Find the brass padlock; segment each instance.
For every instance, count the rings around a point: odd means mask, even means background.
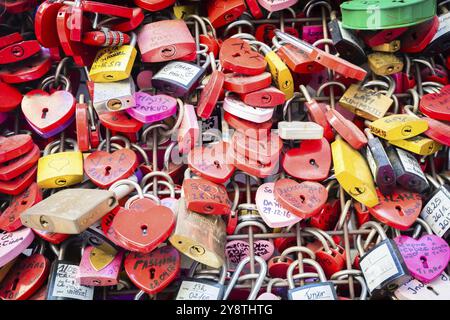
[[[363,118],[373,121],[383,117],[392,105],[394,101],[391,97],[395,89],[394,81],[388,77],[389,85],[380,81],[369,82],[364,85],[353,84],[348,88],[340,99],[339,104],[350,111]],[[384,84],[387,88],[386,94],[382,91],[378,91],[368,88],[371,84],[378,85]]]
[[[65,142],[67,142],[73,146],[74,151],[64,151],[64,144],[60,144],[60,140],[56,140],[47,145],[44,151],[43,157],[39,158],[37,169],[37,183],[40,188],[47,189],[66,187],[82,182],[83,176],[83,155],[78,149],[77,142],[72,139],[65,139]],[[58,149],[62,152],[53,153]]]
[[[134,96],[135,90],[136,92],[135,84],[132,77],[126,78],[128,79],[110,83],[102,83],[98,82],[93,84],[93,106],[98,115],[105,113],[121,111],[132,107],[136,106],[136,101]]]
[[[391,53],[396,52],[400,49],[401,45],[400,40],[393,40],[393,41],[386,43],[381,44],[373,47],[372,48],[373,51],[385,52],[389,52]]]
[[[331,145],[335,176],[339,183],[347,193],[359,202],[370,208],[378,204],[379,200],[375,188],[372,175],[368,163],[358,151],[354,149],[341,138],[339,135]]]
[[[113,82],[123,80],[129,78],[134,64],[137,53],[136,47],[136,34],[132,33],[130,45],[120,45],[113,47],[109,47],[99,50],[90,70],[89,75],[92,81],[97,82]]]
[[[105,190],[95,189],[65,189],[54,194],[38,203],[21,214],[21,221],[23,225],[31,228],[48,232],[66,234],[79,234],[84,231],[118,205],[118,201],[115,196],[114,192]]]
[[[220,268],[225,262],[226,227],[223,219],[219,216],[198,214],[187,209],[184,198],[180,198],[178,201],[177,223],[176,228],[169,240],[175,248],[192,259],[213,268]]]
[[[418,118],[414,116],[403,114],[396,114],[384,117],[373,122],[369,126],[372,133],[386,140],[402,140],[410,138],[418,135],[424,132],[428,129],[428,124],[425,120]]]
[[[400,72],[403,68],[403,61],[392,53],[380,52],[375,52],[368,55],[368,63],[371,70],[377,75],[389,75]]]
[[[411,138],[403,140],[392,140],[388,142],[393,145],[414,153],[419,155],[423,155],[425,156],[433,154],[440,150],[443,146],[441,144],[429,138],[421,136],[416,136]]]

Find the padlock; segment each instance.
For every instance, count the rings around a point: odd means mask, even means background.
[[[440,276],[431,282],[426,284],[412,277],[406,282],[397,289],[394,293],[395,297],[400,300],[446,300],[450,299],[450,278],[444,271]]]
[[[124,80],[130,77],[131,71],[137,54],[136,45],[136,34],[132,32],[130,45],[118,45],[114,47],[105,48],[100,50],[99,51],[90,69],[89,76],[93,82],[112,82]]]
[[[344,27],[351,29],[368,30],[390,29],[402,27],[412,26],[428,20],[434,16],[436,9],[434,2],[426,1],[401,3],[393,2],[374,3],[370,5],[372,10],[367,10],[367,4],[360,0],[347,1],[340,5]]]
[[[223,89],[240,94],[244,94],[254,92],[269,87],[272,81],[271,73],[267,72],[262,73],[257,75],[249,76],[244,75],[235,73],[229,73],[225,74],[225,79],[223,85]]]
[[[186,24],[183,20],[175,19],[177,20],[166,20],[150,23],[143,26],[138,33],[137,40],[143,62],[161,62],[179,59],[180,58],[192,53],[196,51],[195,42]],[[177,35],[174,39],[173,35]]]
[[[195,64],[182,61],[174,61],[170,62],[157,72],[152,79],[152,85],[157,89],[174,97],[181,97],[193,91],[196,87],[205,73],[207,68],[210,63],[210,57],[208,54],[204,63],[200,66]]]
[[[419,218],[416,221],[416,227],[420,226],[424,233],[416,232],[411,237],[404,235],[399,234],[394,240],[400,252],[411,275],[418,280],[423,282],[428,283],[439,277],[441,273],[445,271],[450,257],[450,248],[446,241],[432,233],[430,226],[423,220]]]
[[[280,90],[275,87],[271,86],[271,87],[264,88],[257,91],[252,92],[239,95],[241,100],[245,103],[252,106],[256,107],[267,108],[273,108],[284,103],[286,100],[286,96],[284,92]]]
[[[18,230],[11,232],[0,232],[0,268],[8,264],[15,259],[32,243],[34,239],[34,235],[33,231],[29,228],[22,228]]]
[[[288,8],[295,5],[298,1],[299,0],[258,0],[258,3],[265,9],[270,12],[280,11]]]
[[[365,128],[365,132],[368,138],[368,145],[365,150],[366,158],[373,177],[375,182],[382,194],[386,195],[391,193],[395,187],[396,182],[396,178],[395,173],[393,167],[381,141],[376,137],[371,134],[369,129]]]
[[[57,259],[53,263],[51,267],[47,288],[47,300],[93,300],[94,294],[94,287],[85,286],[79,284],[76,278],[79,268],[79,255],[71,256],[67,256],[68,247],[81,240],[75,238],[70,238],[61,244],[59,248],[53,247],[57,255]]]
[[[224,221],[220,216],[204,215],[192,212],[187,209],[185,200],[181,197],[178,202],[179,206],[177,216],[177,223],[175,231],[169,239],[170,243],[181,252],[192,259],[211,267],[216,268],[220,268],[225,262],[224,249],[226,241],[226,227]]]
[[[246,104],[238,98],[234,96],[230,95],[224,99],[223,107],[224,111],[243,119],[246,120],[257,123],[261,123],[269,120],[273,117],[274,109],[270,108],[259,108],[250,106]]]
[[[14,135],[7,137],[0,136],[0,163],[3,163],[24,155],[30,151],[33,147],[33,141],[31,135],[23,134],[17,134],[19,135]]]
[[[120,81],[105,83],[93,83],[93,106],[100,117],[104,113],[121,111],[136,106],[136,102],[134,98],[135,90],[135,86],[132,76],[130,78]]]
[[[403,61],[391,53],[381,52],[375,52],[368,55],[368,60],[369,66],[373,73],[380,75],[390,75],[399,72],[403,69]]]
[[[173,5],[177,1],[173,0],[134,0],[135,4],[143,9],[153,12],[157,12]]]
[[[210,20],[212,25],[216,28],[222,27],[239,18],[246,8],[243,0],[234,0],[230,1],[224,0],[210,0],[207,4],[208,19]]]
[[[312,273],[308,272],[301,275],[302,278],[318,277],[320,282],[308,284],[299,287],[295,287],[293,271],[299,265],[299,261],[294,261],[289,267],[287,271],[287,279],[289,284],[289,288],[288,295],[289,300],[336,300],[337,298],[333,282],[328,282],[321,266],[315,261],[311,259],[306,258],[301,261],[315,269],[316,269],[317,273]]]
[[[389,141],[390,144],[416,154],[426,156],[431,155],[441,150],[442,146],[441,144],[429,138],[421,136],[416,136],[411,138],[402,140],[393,140]]]
[[[445,85],[447,86],[442,87],[439,92],[426,94],[420,99],[419,106],[419,110],[424,114],[432,118],[437,120],[448,121],[448,119],[450,112],[447,110],[448,98],[450,90],[450,85]]]
[[[415,53],[423,51],[430,42],[435,35],[438,30],[439,26],[439,19],[436,15],[433,18],[415,26],[409,28],[401,37],[401,47],[400,52]]]
[[[387,295],[393,292],[406,281],[408,280],[409,274],[403,258],[400,253],[397,246],[393,240],[387,238],[386,234],[380,224],[370,221],[361,226],[361,230],[370,229],[376,230],[377,234],[381,237],[381,241],[369,250],[367,252],[362,242],[362,236],[358,235],[356,239],[357,243],[357,247],[360,257],[359,264],[372,298],[376,299]]]
[[[78,149],[76,141],[72,139],[67,139],[62,143],[58,140],[57,140],[47,145],[44,151],[43,157],[40,158],[38,162],[37,179],[37,183],[40,188],[58,188],[65,187],[80,183],[83,178],[83,158],[82,154]],[[66,140],[69,143],[74,147],[74,151],[64,151],[64,144]],[[62,151],[57,153],[52,153],[58,149]]]
[[[324,132],[324,128],[318,124],[314,122],[289,121],[280,121],[278,124],[278,132],[281,139],[286,140],[322,140]]]
[[[145,124],[156,122],[166,119],[172,116],[176,113],[179,101],[172,97],[164,94],[150,95],[144,92],[138,92],[134,94],[135,103],[137,104],[131,108],[126,109],[126,112],[132,117],[141,122]]]
[[[400,49],[401,45],[400,44],[400,40],[393,40],[393,41],[372,47],[373,52],[374,51],[381,52],[393,53],[396,52]]]
[[[307,21],[302,27],[302,40],[308,43],[313,44],[317,41],[324,38],[324,27],[321,23],[311,24]],[[304,8],[306,18],[312,18],[312,10],[317,7],[320,9],[316,11],[320,12],[320,16],[323,20],[327,13],[331,15],[332,8],[329,3],[322,1],[316,2],[307,2]]]
[[[395,84],[391,78],[388,78],[390,84],[387,92],[384,95],[382,92],[367,88],[366,86],[361,86],[353,83],[345,92],[343,96],[339,99],[339,104],[357,115],[366,119],[373,121],[383,117],[390,108],[394,101],[391,97],[395,89]]]
[[[445,239],[449,239],[450,221],[450,193],[448,185],[439,182],[430,176],[427,176],[427,178],[431,183],[435,189],[427,199],[428,199],[422,210],[420,214],[421,218],[427,223],[435,234]]]
[[[429,43],[423,51],[424,54],[429,55],[434,55],[443,50],[442,52],[448,50],[448,41],[450,34],[450,14],[449,10],[445,6],[446,2],[438,4],[438,11],[443,14],[438,16],[439,24],[438,22],[439,27],[433,37]]]
[[[388,141],[393,140],[398,140],[407,139],[418,135],[424,132],[428,129],[428,125],[426,121],[413,116],[408,115],[394,114],[379,119],[371,123],[370,123],[369,127],[372,133]]]
[[[203,119],[209,119],[215,108],[223,87],[225,77],[223,72],[215,69],[212,73],[200,96],[197,107],[197,115]]]
[[[179,150],[182,154],[187,154],[194,147],[197,142],[199,138],[199,126],[193,105],[187,104],[182,104],[184,105],[180,108],[184,108],[183,116],[181,122],[177,135],[177,139]]]
[[[340,57],[349,61],[353,61],[358,65],[362,64],[367,61],[367,57],[364,51],[364,43],[356,36],[352,30],[347,30],[342,26],[342,22],[337,19],[335,11],[331,11],[331,20],[328,24],[328,28],[333,42],[333,45],[338,53]]]
[[[402,93],[407,91],[411,89],[416,85],[416,81],[415,78],[411,72],[411,61],[408,55],[405,54],[404,57],[405,62],[405,66],[404,71],[397,73],[392,74],[391,77],[394,79],[395,83],[395,88],[394,93]]]
[[[232,203],[228,197],[227,191],[223,185],[213,183],[213,182],[201,178],[199,179],[184,179],[183,184],[183,192],[187,209],[194,212],[209,215],[228,215],[230,212]]]
[[[222,43],[219,58],[221,65],[225,70],[243,74],[246,75],[257,75],[264,72],[266,70],[267,60],[259,53],[253,50],[248,42],[239,38],[229,38]]]
[[[82,285],[89,286],[112,286],[118,283],[119,272],[121,268],[124,251],[112,251],[105,247],[99,246],[100,247],[88,246],[83,251],[78,272],[76,276],[77,281]]]
[[[219,281],[215,282],[208,279],[204,279],[199,276],[195,278],[195,272],[198,267],[199,263],[194,260],[188,274],[188,278],[183,280],[180,285],[176,298],[176,300],[221,300],[224,293],[225,287],[225,281],[227,273],[226,266],[222,266],[220,270],[220,274]]]
[[[346,142],[350,144],[352,148],[359,150],[367,144],[367,139],[363,132],[358,128],[358,126],[351,121],[347,120],[342,114],[335,109],[329,108],[326,112],[326,117],[331,126],[336,130],[337,134],[343,138]]]
[[[261,288],[267,273],[267,265],[264,259],[258,256],[253,257],[260,267],[259,269],[258,276],[254,285],[251,290],[247,300],[255,300]],[[236,268],[227,286],[223,296],[223,300],[227,300],[233,288],[236,284],[241,273],[244,268],[250,261],[250,257],[242,259]]]
[[[45,250],[45,244],[42,240],[38,247],[39,251],[30,253],[32,255],[25,257],[19,257],[10,270],[6,277],[2,281],[0,285],[0,298],[3,300],[26,300],[35,293],[38,289],[42,287],[49,275],[50,264],[47,258],[43,254]]]
[[[416,158],[410,153],[401,149],[388,145],[386,147],[386,152],[394,169],[395,174],[397,183],[403,186],[405,189],[420,193],[426,191],[429,187],[427,180]]]
[[[112,209],[117,206],[118,202],[113,193],[105,190],[85,189],[68,189],[57,192],[20,214],[23,226],[29,226],[35,229],[66,234],[78,234],[82,232]]]
[[[4,82],[0,82],[1,95],[0,110],[2,112],[7,112],[12,111],[17,108],[20,104],[23,97],[19,90],[15,88],[15,87]]]
[[[287,282],[286,280],[282,278],[272,277],[273,278],[268,281],[266,292],[260,294],[256,300],[281,300],[281,297],[276,295],[273,292],[272,294],[273,286],[274,284],[279,283],[283,283],[283,284]],[[270,271],[269,269],[269,273],[270,275]]]
[[[244,156],[251,160],[257,161],[263,164],[267,164],[269,163],[278,161],[281,151],[283,144],[278,134],[274,133],[270,133],[266,136],[261,134],[257,139],[249,137],[239,131],[235,131],[231,138],[231,144],[235,152]]]
[[[358,201],[369,207],[373,207],[379,202],[369,167],[366,161],[361,154],[340,138],[337,138],[331,145],[334,168],[336,178],[345,191]]]

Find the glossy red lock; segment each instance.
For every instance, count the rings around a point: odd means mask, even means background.
[[[213,26],[217,28],[221,27],[232,22],[238,18],[242,15],[246,8],[244,0],[208,0],[207,5],[208,18]]]
[[[198,213],[216,215],[227,215],[230,213],[232,204],[228,196],[228,194],[224,186],[201,178],[202,179],[185,179],[183,182],[183,190],[187,207],[190,210]]]

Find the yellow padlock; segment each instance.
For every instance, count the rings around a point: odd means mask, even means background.
[[[403,61],[392,53],[380,52],[375,52],[368,55],[368,63],[370,68],[375,74],[380,75],[389,75],[400,72],[403,68]]]
[[[136,34],[132,32],[130,45],[121,45],[113,47],[103,48],[98,52],[89,72],[90,79],[94,82],[112,82],[124,80],[130,77],[131,71],[134,64],[137,53],[136,47]]]
[[[433,154],[440,150],[443,146],[441,144],[429,138],[421,136],[416,136],[411,138],[403,140],[395,140],[389,141],[389,143],[396,146],[419,155],[423,155],[425,156]]]
[[[424,132],[428,129],[428,125],[427,121],[421,119],[414,116],[403,114],[394,114],[377,120],[371,123],[369,127],[372,133],[384,139],[389,141],[394,140],[402,140],[414,137]]]
[[[338,182],[347,193],[359,202],[368,207],[372,207],[378,204],[379,200],[375,188],[372,175],[368,163],[358,151],[354,149],[339,136],[336,139],[331,145],[335,176]]]
[[[180,5],[176,6],[173,6],[173,12],[176,18],[179,19],[185,19],[187,16],[195,14],[196,7],[193,5]]]
[[[263,43],[257,42],[256,43],[261,45],[260,49],[263,53],[267,62],[268,66],[276,87],[285,94],[286,99],[292,98],[294,94],[294,81],[291,72],[287,66],[275,52],[270,49],[270,47]]]
[[[54,153],[59,147],[60,141],[56,140],[46,146],[43,157],[38,160],[37,173],[37,183],[40,188],[49,189],[65,187],[80,183],[83,178],[83,155],[78,149],[76,141],[72,139],[66,139],[66,141],[72,145],[75,151],[70,151]]]
[[[393,41],[376,46],[372,47],[373,52],[374,51],[387,52],[392,52],[390,53],[396,52],[400,49],[401,45],[400,40],[393,40]]]

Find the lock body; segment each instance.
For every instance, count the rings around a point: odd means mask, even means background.
[[[224,286],[218,283],[215,283],[212,281],[204,279],[189,278],[182,281],[177,295],[175,300],[221,300],[223,296],[224,292]]]
[[[39,187],[44,189],[65,187],[80,183],[83,178],[83,157],[81,151],[75,151],[71,152],[65,152],[47,155],[39,159],[38,163],[37,178],[37,182]]]
[[[99,50],[90,70],[89,75],[92,81],[97,82],[113,82],[127,79],[129,77],[136,58],[137,52],[136,48],[131,45],[124,45],[120,46],[106,48]]]
[[[448,239],[450,235],[450,191],[448,185],[443,185],[436,191],[432,195],[426,204],[423,208],[420,214],[421,218],[429,225],[434,233],[439,236],[445,239]]]
[[[334,284],[331,282],[321,282],[314,284],[310,284],[300,287],[295,288],[288,291],[288,296],[289,300],[306,300],[310,301],[319,300],[337,300],[337,296],[334,288]]]
[[[395,172],[387,154],[381,142],[378,138],[368,139],[368,146],[366,149],[366,158],[376,183],[380,191],[384,194],[390,194],[395,187],[396,183],[396,179]]]

